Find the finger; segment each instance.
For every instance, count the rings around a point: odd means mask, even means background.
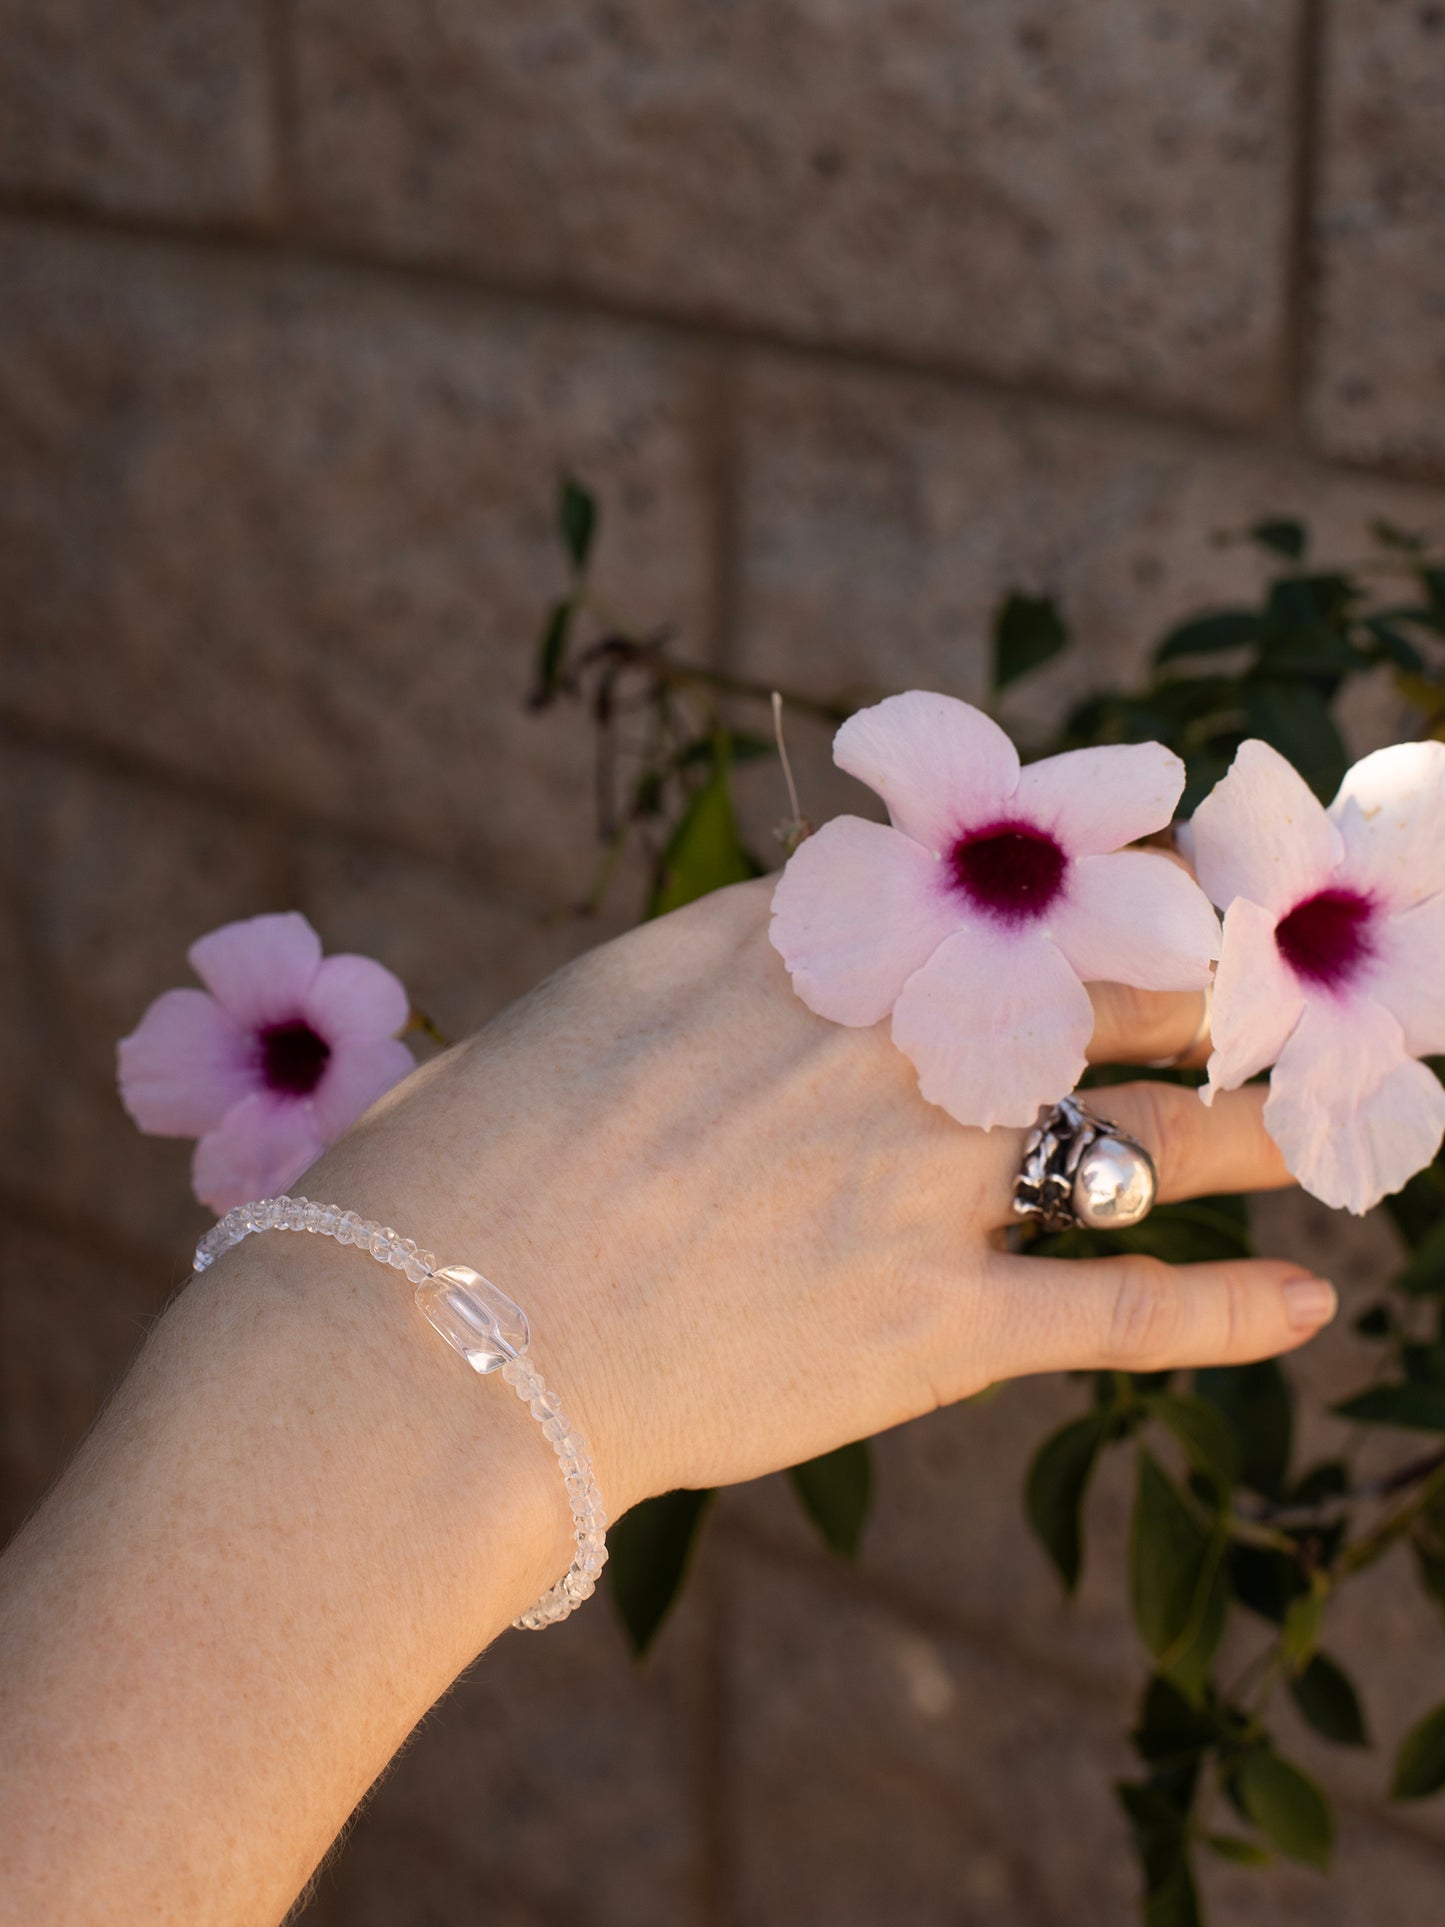
[[[1095,1012],[1095,1028],[1087,1051],[1090,1063],[1151,1064],[1167,1060],[1182,1067],[1201,1068],[1211,1051],[1204,991],[1153,992],[1115,984],[1097,983],[1086,986]]]
[[[1334,1316],[1338,1301],[1332,1285],[1283,1260],[1245,1260],[1175,1267],[1141,1255],[1075,1262],[995,1252],[989,1262],[987,1295],[994,1325],[987,1347],[996,1378],[1067,1369],[1104,1369],[1137,1372],[1249,1362],[1292,1350],[1304,1343]]]
[[[1157,1081],[1142,1081],[1088,1094],[1089,1105],[1141,1142],[1153,1158],[1159,1181],[1160,1203],[1240,1191],[1251,1192],[1287,1187],[1294,1182],[1279,1148],[1264,1126],[1264,1110],[1269,1087],[1260,1084],[1218,1094],[1210,1107],[1203,1104],[1195,1090]]]
[[[1142,1081],[1084,1094],[1091,1110],[1135,1138],[1148,1151],[1158,1176],[1158,1202],[1289,1187],[1294,1181],[1281,1152],[1263,1125],[1267,1087],[1258,1084],[1218,1095],[1210,1108],[1202,1104],[1196,1091],[1160,1081]],[[994,1204],[992,1223],[997,1227],[1019,1222],[1012,1209],[1013,1187],[1023,1161],[1027,1132],[995,1130],[985,1140],[988,1155],[996,1160],[991,1194]]]

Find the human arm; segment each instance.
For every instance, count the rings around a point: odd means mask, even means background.
[[[765,938],[766,885],[727,892],[590,955],[400,1087],[304,1179],[307,1193],[353,1207],[493,1276],[531,1315],[536,1361],[592,1443],[598,1482],[613,1517],[653,1491],[749,1478],[894,1424],[1009,1375],[1068,1366],[1209,1363],[1287,1349],[1319,1324],[1291,1325],[1285,1284],[1296,1268],[1269,1261],[1174,1275],[1146,1261],[1063,1267],[997,1249],[1021,1134],[967,1132],[924,1102],[885,1032],[840,1030],[803,1009]],[[264,1922],[278,1919],[372,1779],[446,1685],[567,1565],[570,1525],[554,1459],[505,1386],[476,1380],[415,1312],[399,1276],[319,1238],[253,1237],[177,1298],[63,1481],[0,1566],[0,1763],[8,1789],[0,1822],[0,1921]],[[1248,1090],[1205,1112],[1187,1092],[1111,1091],[1110,1110],[1159,1154],[1166,1195],[1283,1182]],[[1097,1055],[1160,1055],[1194,1030],[1198,999],[1104,1002]]]

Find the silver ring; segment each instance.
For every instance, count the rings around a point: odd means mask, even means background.
[[[1188,1041],[1176,1052],[1168,1056],[1152,1060],[1144,1060],[1142,1068],[1161,1069],[1172,1069],[1180,1067],[1193,1053],[1209,1034],[1212,1018],[1213,979],[1202,991],[1202,1013],[1196,1029]]]
[[[1038,1220],[1048,1231],[1060,1231],[1082,1227],[1101,1230],[1122,1229],[1140,1223],[1153,1208],[1157,1193],[1157,1171],[1146,1148],[1115,1124],[1091,1111],[1075,1097],[1067,1097],[1054,1105],[1043,1108],[1025,1146],[1022,1164],[1014,1185],[1012,1207],[1016,1217]]]

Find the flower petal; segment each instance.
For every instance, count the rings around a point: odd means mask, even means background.
[[[345,1038],[334,1045],[324,1073],[312,1096],[316,1120],[323,1141],[330,1145],[355,1123],[371,1105],[415,1068],[415,1061],[408,1047],[393,1037],[374,1039]]]
[[[1262,741],[1251,739],[1241,745],[1229,772],[1199,807],[1192,820],[1194,858],[1200,885],[1223,911],[1240,895],[1279,915],[1327,885],[1344,852],[1340,834],[1306,784],[1284,757]]]
[[[241,1025],[252,1028],[297,1016],[322,959],[320,938],[304,916],[291,912],[262,915],[228,924],[195,941],[187,954],[193,967],[227,1012]]]
[[[1368,987],[1370,995],[1392,1013],[1402,1025],[1407,1051],[1418,1056],[1445,1052],[1445,893],[1441,893],[1395,917],[1378,916],[1370,929],[1376,950],[1369,966]]]
[[[342,953],[326,957],[317,970],[301,1006],[301,1014],[329,1044],[346,1037],[394,1037],[409,1022],[411,999],[399,979],[379,962],[365,956]]]
[[[1208,1062],[1209,1082],[1201,1094],[1208,1104],[1219,1090],[1233,1090],[1276,1061],[1303,1013],[1306,1001],[1295,974],[1281,959],[1275,938],[1276,916],[1244,897],[1236,897],[1224,916],[1222,952],[1215,980],[1210,1026],[1213,1049]]]
[[[235,1205],[285,1192],[324,1149],[310,1102],[256,1092],[239,1103],[197,1144],[192,1165],[193,1188],[198,1199],[221,1215]]]
[[[1210,982],[1210,966],[1220,949],[1220,923],[1207,898],[1183,868],[1161,854],[1126,850],[1115,854],[1082,857],[1070,865],[1062,898],[1044,919],[1047,932],[1083,981],[1109,981],[1154,990],[1202,989]]]
[[[963,919],[942,881],[939,862],[918,842],[887,826],[847,816],[828,822],[793,852],[774,891],[769,936],[792,976],[794,990],[814,1012],[851,1027],[878,1023],[892,1008],[904,983]]]
[[[1092,1004],[1078,976],[1056,945],[1038,931],[1012,936],[979,920],[952,934],[905,984],[893,1012],[892,1038],[918,1068],[920,1093],[968,1126],[1031,1125],[1040,1107],[1069,1093],[1082,1073],[1093,1024]]]
[[[981,825],[1004,812],[1019,782],[1019,755],[1005,732],[980,710],[953,697],[925,691],[907,691],[858,712],[844,722],[835,736],[833,752],[837,765],[870,786],[885,800],[893,825],[937,854],[953,842],[963,827]]]
[[[1407,1053],[1399,1022],[1380,1005],[1365,997],[1346,1007],[1332,999],[1311,1000],[1282,1053],[1273,1073],[1263,1121],[1301,1185],[1328,1205],[1363,1214],[1432,1160],[1445,1134],[1445,1091],[1434,1074]]]
[[[1348,879],[1374,893],[1394,909],[1405,909],[1445,889],[1445,743],[1430,740],[1393,745],[1363,758],[1346,775],[1329,813],[1343,835]]]
[[[1071,751],[1024,766],[1014,800],[1020,816],[1049,831],[1070,856],[1111,853],[1169,824],[1185,783],[1185,767],[1179,757],[1157,742],[1104,746]]]
[[[259,1078],[250,1039],[207,992],[183,987],[164,993],[149,1006],[135,1031],[119,1042],[117,1053],[119,1087],[123,1105],[142,1131],[160,1135],[196,1137],[216,1126],[231,1107],[258,1087]]]

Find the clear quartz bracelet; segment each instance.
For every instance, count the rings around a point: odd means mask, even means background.
[[[201,1241],[192,1260],[195,1272],[205,1272],[220,1255],[254,1232],[273,1230],[307,1231],[366,1251],[379,1261],[401,1271],[416,1288],[416,1304],[430,1322],[480,1375],[498,1370],[539,1423],[558,1459],[574,1523],[575,1552],[568,1572],[513,1624],[532,1631],[558,1622],[592,1594],[607,1556],[605,1541],[606,1516],[583,1436],[571,1425],[559,1401],[529,1361],[530,1328],[524,1311],[482,1275],[463,1265],[438,1266],[435,1257],[394,1231],[340,1207],[281,1195],[232,1208]]]

